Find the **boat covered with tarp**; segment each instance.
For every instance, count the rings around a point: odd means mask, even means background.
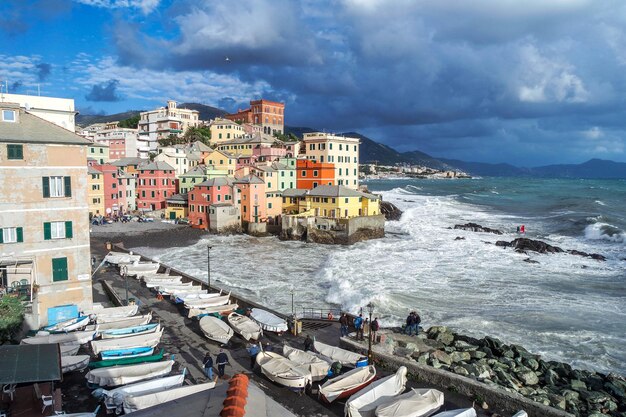
[[[72,356],[61,356],[61,365],[62,373],[66,373],[74,371],[79,371],[84,369],[88,366],[90,359],[90,355],[76,355]]]
[[[161,404],[169,401],[173,401],[196,393],[215,388],[216,382],[208,382],[206,383],[179,387],[146,394],[130,394],[125,397],[123,404],[124,412],[127,414]]]
[[[321,358],[314,353],[305,351],[285,345],[283,347],[283,355],[293,362],[299,365],[303,369],[310,373],[314,382],[322,380],[327,377],[331,366],[331,363]]]
[[[325,402],[330,403],[338,399],[342,399],[347,398],[370,384],[375,380],[377,373],[373,365],[356,368],[352,370],[327,381],[319,389],[319,395]]]
[[[376,417],[422,417],[431,415],[440,409],[444,402],[444,394],[440,391],[433,389],[417,389],[413,388],[408,392],[393,398],[388,402],[380,404],[375,411]]]
[[[175,361],[169,360],[166,361],[133,365],[110,367],[95,369],[90,370],[86,375],[88,383],[104,387],[109,386],[118,386],[159,377],[169,374]]]
[[[199,322],[200,329],[207,338],[222,344],[226,344],[230,339],[234,333],[233,329],[226,323],[220,319],[216,317],[212,316],[206,316],[201,318]]]
[[[239,304],[234,303],[232,304],[228,304],[217,306],[205,308],[193,308],[189,309],[188,314],[188,318],[196,317],[201,318],[205,316],[218,313],[221,314],[228,312],[229,313],[237,309]]]
[[[265,331],[280,333],[286,332],[288,329],[287,321],[280,317],[275,314],[263,309],[253,308],[250,313],[250,317],[261,326],[261,328]]]
[[[316,340],[314,342],[314,349],[321,355],[329,359],[330,362],[339,362],[345,366],[358,367],[367,365],[367,358],[360,354],[320,342]]]
[[[121,338],[97,340],[90,343],[93,351],[96,355],[103,351],[124,349],[138,347],[150,347],[154,348],[159,342],[163,333],[163,328],[160,331],[152,333]]]
[[[277,353],[261,351],[256,355],[256,362],[260,367],[262,372],[267,378],[276,383],[294,389],[302,390],[312,383],[311,374],[294,362]]]
[[[401,366],[394,374],[383,378],[374,382],[351,396],[345,404],[344,411],[346,417],[371,417],[375,416],[375,411],[378,406],[384,403],[387,403],[399,395],[405,390],[407,379],[407,367]]]
[[[227,320],[231,327],[247,341],[252,340],[257,340],[263,335],[263,331],[260,325],[249,317],[233,312],[228,315]]]

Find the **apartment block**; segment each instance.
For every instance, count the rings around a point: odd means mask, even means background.
[[[199,112],[196,110],[178,108],[175,101],[169,100],[166,107],[162,107],[158,109],[140,113],[140,120],[138,126],[138,156],[142,158],[148,158],[150,153],[156,152],[159,139],[167,138],[171,134],[182,136],[189,127],[198,127],[201,123],[199,119]]]
[[[303,145],[306,159],[313,160],[322,163],[333,163],[335,166],[335,175],[336,185],[343,186],[353,189],[358,189],[359,152],[360,140],[357,138],[352,138],[319,132],[305,133],[303,136]]]

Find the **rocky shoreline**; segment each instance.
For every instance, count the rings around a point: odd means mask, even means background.
[[[495,338],[489,337],[478,339],[469,336],[458,334],[443,326],[434,326],[423,332],[417,337],[410,337],[403,334],[397,329],[384,331],[385,336],[377,348],[397,356],[405,357],[420,364],[430,366],[474,379],[485,384],[519,394],[536,402],[562,410],[581,417],[601,417],[605,416],[626,417],[626,380],[622,376],[576,369],[565,363],[544,360],[538,355],[529,352],[521,346],[512,344],[508,345]]]

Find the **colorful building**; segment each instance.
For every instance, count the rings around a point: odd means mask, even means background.
[[[163,162],[154,161],[138,166],[138,173],[136,190],[137,200],[137,210],[150,211],[165,209],[166,205],[166,199],[177,192],[177,180],[175,176],[175,169],[168,164]]]
[[[108,216],[114,216],[123,214],[128,212],[130,209],[127,204],[126,195],[127,197],[126,180],[120,178],[125,174],[117,166],[110,164],[104,164],[102,165],[93,165],[94,168],[101,172],[103,177],[104,211],[102,214]]]
[[[263,99],[250,101],[250,108],[243,110],[238,110],[237,113],[224,116],[227,119],[240,123],[248,123],[261,126],[263,130],[263,133],[272,135],[275,133],[284,134],[284,116],[285,104],[278,102]]]
[[[137,129],[125,128],[118,127],[118,122],[106,123],[104,129],[98,130],[95,134],[94,141],[101,144],[107,145],[109,150],[109,160],[113,161],[121,158],[132,157],[137,157],[138,153],[137,136],[138,138]]]
[[[104,164],[110,161],[109,151],[109,147],[108,145],[96,142],[94,142],[89,144],[87,158],[95,160],[99,164]]]
[[[324,163],[313,160],[305,159],[298,159],[296,162],[296,188],[301,189],[311,189],[323,185],[335,185],[335,167],[333,163]]]
[[[164,162],[175,168],[176,174],[177,177],[181,176],[190,169],[198,165],[201,159],[199,153],[196,155],[189,155],[188,146],[182,145],[172,145],[174,146],[163,147],[159,147],[157,151],[158,153],[154,160],[155,161]]]
[[[307,159],[322,163],[333,163],[335,167],[335,184],[354,189],[358,189],[359,152],[360,140],[357,138],[344,137],[326,133],[315,132],[303,134],[303,148]]]
[[[279,188],[279,172],[271,165],[264,165],[260,166],[250,166],[250,173],[259,177],[265,184],[266,217],[270,218],[276,218],[282,214],[282,194]]]
[[[226,141],[216,145],[216,149],[222,151],[235,155],[248,156],[255,156],[254,160],[257,160],[262,154],[269,156],[275,154],[277,158],[285,156],[286,152],[282,146],[282,142],[279,140],[269,135],[263,134],[256,134],[254,135],[247,135],[239,138]],[[272,148],[277,148],[273,150]]]
[[[88,200],[89,214],[93,216],[105,214],[104,174],[92,166],[88,166],[87,176],[88,174]]]
[[[380,197],[376,195],[358,191],[342,186],[334,186],[322,185],[305,192],[301,190],[284,190],[283,197],[284,213],[289,214],[293,213],[295,203],[298,202],[298,213],[306,213],[312,216],[335,218],[348,218],[360,216],[372,216],[380,214]]]
[[[243,222],[254,223],[261,223],[266,221],[267,217],[266,206],[267,208],[265,184],[261,178],[251,174],[242,177],[235,180],[235,184],[239,188],[241,196],[240,195],[241,218]]]
[[[246,134],[242,125],[230,120],[222,118],[215,118],[209,125],[211,136],[211,144],[216,145],[234,139],[240,138]]]
[[[189,217],[188,216],[188,194],[175,194],[166,199],[166,205],[165,218],[171,220],[175,220]]]
[[[81,310],[92,310],[92,291],[88,209],[88,177],[87,158],[89,141],[64,128],[37,117],[20,108],[19,104],[1,102],[0,108],[0,211],[0,284],[24,295],[28,306],[25,318],[26,329],[37,329],[48,324],[48,308],[75,303]]]
[[[159,139],[167,138],[171,134],[179,136],[183,135],[189,127],[197,127],[201,125],[199,118],[199,112],[195,110],[179,108],[174,100],[167,100],[167,107],[162,107],[158,109],[140,113],[140,120],[138,126],[138,152],[140,157],[144,158],[148,158],[150,153],[155,153],[157,149]]]
[[[179,193],[188,193],[193,187],[195,185],[213,178],[228,176],[228,170],[221,170],[217,169],[213,166],[202,165],[198,165],[179,177]]]
[[[190,224],[194,227],[209,230],[215,230],[224,228],[224,224],[215,224],[211,225],[209,217],[212,206],[217,204],[222,205],[228,205],[236,207],[240,198],[239,195],[239,190],[235,185],[235,179],[231,177],[217,177],[195,185],[189,193],[188,201],[189,203],[189,213],[188,213]]]
[[[218,150],[214,150],[214,151],[208,154],[204,159],[204,165],[213,166],[215,170],[226,171],[228,175],[233,176],[237,166],[237,157],[227,152]]]

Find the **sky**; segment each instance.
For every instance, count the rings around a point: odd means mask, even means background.
[[[626,162],[626,2],[619,0],[252,0],[240,2],[230,0],[4,0],[0,1],[0,79],[8,92],[73,98],[81,114],[106,114],[164,106],[166,100],[201,103],[233,111],[246,107],[250,99],[262,98],[286,102],[286,124],[334,132],[356,131],[401,151],[419,150],[438,157],[484,162],[508,162],[522,167],[558,163],[578,163],[597,158]]]

